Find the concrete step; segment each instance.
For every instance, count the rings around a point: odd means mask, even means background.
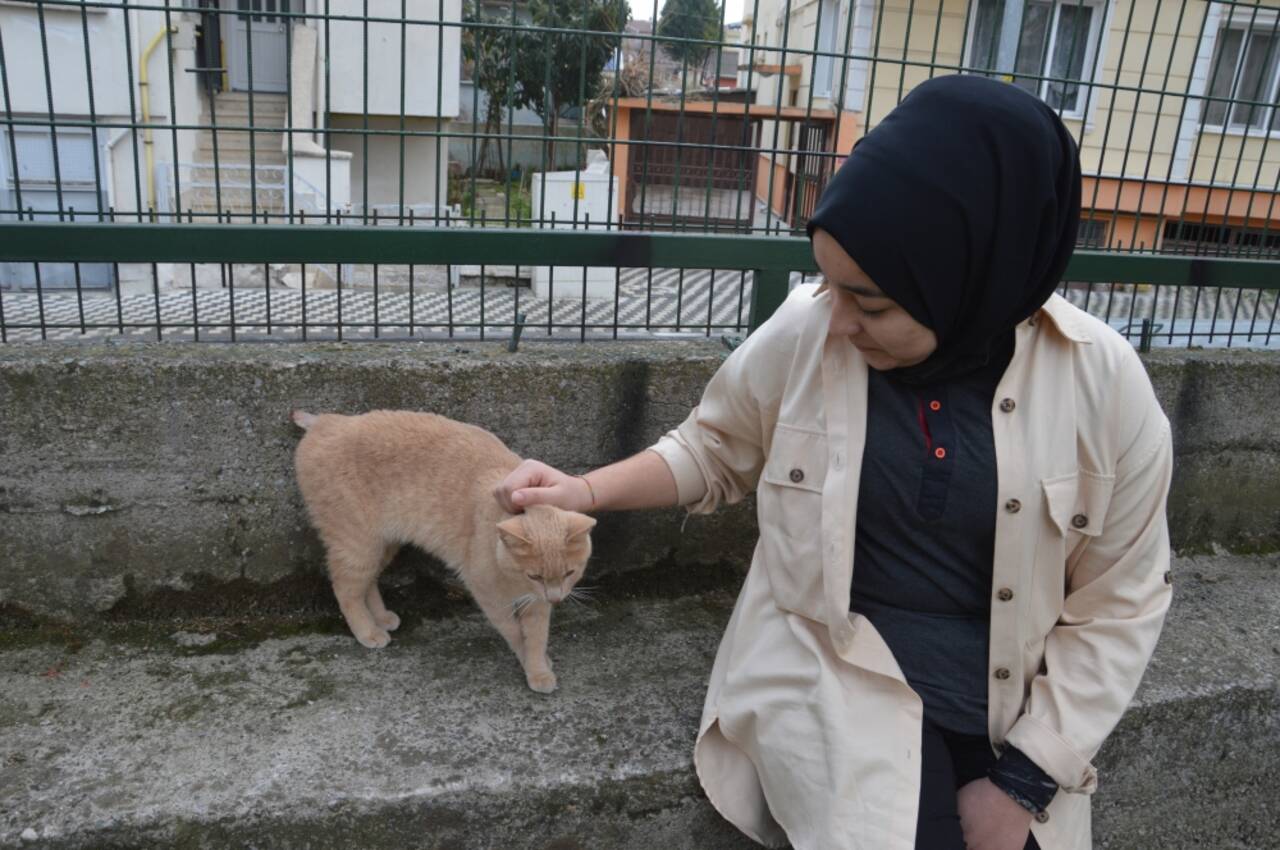
[[[0,848],[27,846],[21,836],[48,848],[128,847],[423,848],[747,848],[755,846],[721,820],[701,795],[690,761],[707,675],[734,597],[735,572],[657,569],[601,578],[595,605],[561,607],[553,623],[551,650],[561,688],[550,697],[531,693],[504,642],[451,585],[437,583],[426,573],[394,567],[384,583],[388,603],[405,621],[387,650],[366,651],[349,636],[317,573],[288,595],[245,582],[238,599],[200,589],[170,592],[167,612],[183,611],[182,620],[126,618],[98,629],[44,623],[10,612],[0,661]],[[1272,779],[1280,761],[1280,608],[1280,558],[1196,558],[1177,561],[1175,610],[1136,702],[1100,756],[1094,846],[1111,850],[1267,847],[1280,823]]]
[[[263,128],[252,133],[246,130],[218,130],[217,135],[217,146],[221,156],[231,152],[244,152],[245,157],[252,146],[257,152],[282,152],[283,134],[277,130]],[[199,138],[198,150],[213,151],[213,133],[209,130],[203,130]]]

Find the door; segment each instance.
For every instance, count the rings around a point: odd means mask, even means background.
[[[228,7],[239,11],[232,18],[228,34],[229,48],[229,82],[233,90],[248,91],[285,92],[287,88],[288,60],[288,43],[287,30],[291,19],[280,14],[290,12],[290,0],[224,0]],[[301,7],[302,0],[294,4]]]
[[[97,181],[94,159],[95,135],[88,129],[58,129],[55,138],[48,129],[33,127],[12,127],[13,143],[11,147],[7,128],[0,133],[0,219],[15,219],[20,198],[22,218],[48,223],[61,220],[96,221],[98,210],[106,208]],[[0,263],[0,289],[35,289],[37,285],[35,263]],[[41,289],[75,289],[76,269],[72,263],[39,263],[39,285]],[[100,289],[111,286],[111,265],[83,263],[79,267],[80,286],[85,289]],[[105,158],[99,152],[99,171],[106,168]],[[56,140],[57,168],[53,165]],[[17,172],[15,176],[13,162],[16,156]]]

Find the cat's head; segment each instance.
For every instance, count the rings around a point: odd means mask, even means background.
[[[525,512],[498,523],[499,538],[497,555],[499,567],[524,579],[536,597],[556,604],[566,598],[581,577],[591,552],[590,530],[597,524],[595,519],[580,513],[542,505],[529,507]]]

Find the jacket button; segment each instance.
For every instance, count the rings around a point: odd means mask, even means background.
[[[794,483],[801,483],[804,479],[804,472],[798,468],[793,468],[789,474],[790,480]]]
[[[1013,598],[1014,594],[1012,590],[1008,588],[1002,588],[997,591],[997,596],[1000,601],[1009,601]]]
[[[1016,405],[1014,400],[1010,398],[1005,398],[1000,403],[1000,411],[1007,413],[1011,412],[1015,409]]]
[[[1041,811],[1035,815],[1035,820],[1040,823],[1045,823],[1049,821],[1050,817],[1049,813],[1046,811]]]
[[[1019,512],[1021,508],[1021,502],[1017,499],[1011,499],[1006,502],[1005,507],[1006,511],[1012,514],[1015,514]]]
[[[1072,519],[1072,525],[1078,529],[1082,529],[1088,526],[1089,522],[1087,515],[1083,514],[1076,514]]]
[[[1009,679],[1011,674],[1009,670],[1006,668],[1001,667],[996,669],[994,673],[995,678],[1001,680],[1005,680]]]

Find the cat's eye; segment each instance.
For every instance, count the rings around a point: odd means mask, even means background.
[[[529,579],[540,582],[544,579],[541,575],[530,574],[526,574]]]
[[[569,570],[566,574],[566,578],[574,576],[577,571],[575,570]]]

